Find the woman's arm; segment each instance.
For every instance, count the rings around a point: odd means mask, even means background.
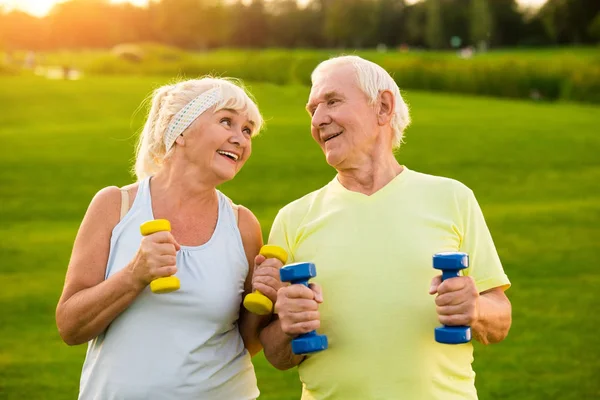
[[[65,280],[63,291],[56,310],[56,321],[59,332],[64,341],[70,345],[82,344],[96,337],[107,328],[112,321],[134,301],[152,279],[162,276],[168,276],[175,273],[175,255],[179,246],[168,231],[145,236],[135,257],[126,267],[105,280],[106,265],[108,260],[112,230],[119,220],[121,196],[119,188],[109,187],[99,191],[90,204],[76,237]]]
[[[133,278],[128,267],[104,281],[109,252],[111,234],[112,230],[119,220],[120,192],[117,187],[108,187],[98,192],[90,204],[76,237],[66,276],[63,291],[56,310],[56,321],[60,335],[67,344],[75,345],[84,343],[100,334],[120,312],[124,310],[143,289]]]
[[[249,267],[248,274],[245,281],[244,296],[252,292],[252,278],[254,270],[256,256],[258,255],[263,243],[261,228],[259,222],[252,212],[243,206],[239,206],[239,227]],[[262,346],[259,337],[261,331],[270,321],[272,315],[260,316],[250,313],[241,303],[240,308],[239,329],[246,348],[248,349],[249,353],[253,356],[262,350]]]

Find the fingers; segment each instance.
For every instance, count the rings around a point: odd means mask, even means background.
[[[300,284],[294,284],[281,288],[278,293],[278,299],[281,295],[288,299],[302,299],[315,300],[316,293],[308,287]]]
[[[295,284],[290,286],[282,287],[278,292],[277,301],[275,305],[276,312],[278,313],[282,330],[286,334],[294,337],[298,335],[310,332],[320,327],[320,315],[318,311],[319,303],[322,302],[322,292],[320,286],[312,283],[310,288],[299,284]]]
[[[177,272],[176,263],[177,252],[181,247],[175,240],[169,231],[158,232],[143,237],[140,247],[131,267],[137,280],[146,284],[157,278],[165,277],[173,275]]]
[[[267,259],[262,255],[255,256],[255,265],[252,278],[252,283],[253,289],[259,291],[270,299],[275,302],[277,298],[277,292],[282,286],[279,270],[283,265],[280,260],[271,258]]]
[[[438,295],[435,300],[437,314],[439,321],[443,324],[448,326],[471,325],[477,318],[477,309],[479,295],[474,280],[469,276],[462,276],[445,280],[438,285],[436,289]],[[436,277],[432,282],[432,289],[437,282]],[[431,290],[429,294],[433,294]]]
[[[476,292],[476,287],[473,278],[469,276],[461,276],[444,280],[439,286],[437,290],[438,294],[442,294],[447,293],[460,291],[466,288]]]
[[[435,300],[436,306],[450,306],[459,305],[469,300],[459,292],[452,292],[441,295],[438,295]]]
[[[443,276],[439,275],[433,278],[430,285],[429,294],[433,295],[434,294],[438,292],[438,289],[440,285],[442,282],[442,277]]]
[[[169,266],[164,266],[151,269],[150,273],[153,278],[152,279],[171,276],[177,273],[177,269],[175,265],[167,265]]]
[[[156,265],[159,266],[175,266],[176,264],[176,256],[174,255],[161,255],[156,258]]]
[[[314,294],[314,298],[316,302],[321,303],[323,302],[323,297],[322,290],[321,286],[315,283],[311,283],[310,282],[309,287],[313,292]]]
[[[153,251],[158,255],[165,255],[176,256],[177,250],[176,252],[176,247],[172,244],[162,243],[158,243],[160,244],[154,244],[152,247]]]
[[[293,301],[291,301],[286,304],[286,310],[291,313],[300,313],[308,311],[318,311],[318,304],[315,300],[301,299],[296,299]]]
[[[282,331],[289,336],[293,337],[313,331],[320,328],[320,320],[315,319],[315,320],[306,321],[295,323],[289,323],[285,320],[280,318],[280,322]]]
[[[263,255],[260,254],[256,256],[254,261],[255,263],[255,268],[263,263],[266,259]]]
[[[436,306],[436,311],[439,316],[447,316],[460,314],[464,312],[469,308],[465,307],[466,303],[462,303],[458,305],[455,305]]]
[[[154,243],[169,243],[173,245],[177,251],[179,250],[181,246],[179,244],[175,239],[171,233],[172,232],[164,231],[160,231],[162,232],[157,232],[147,236],[144,239],[152,241]]]
[[[273,269],[277,271],[277,274],[279,274],[279,270],[283,265],[283,263],[278,259],[274,258],[264,259],[264,256],[260,255],[258,255],[255,259],[256,264],[255,265],[255,269],[269,268]],[[259,260],[261,259],[259,257],[263,258],[263,260]],[[261,262],[256,262],[259,261]]]
[[[267,276],[254,276],[252,284],[254,290],[257,290],[267,297],[272,301],[275,302],[277,298],[277,291],[281,286],[281,282],[273,277]]]
[[[474,323],[475,319],[474,315],[470,313],[463,313],[461,314],[443,315],[439,315],[438,318],[439,322],[447,326],[470,326]]]

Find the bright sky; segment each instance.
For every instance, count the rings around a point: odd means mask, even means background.
[[[54,4],[66,1],[64,0],[0,0],[0,7],[4,7],[8,9],[19,9],[37,16],[42,16],[47,14]],[[547,0],[517,0],[522,6],[538,6],[544,3]],[[147,4],[148,0],[110,0],[111,3],[119,3],[128,2],[137,5],[143,5]],[[299,0],[300,4],[307,2],[309,0]],[[408,0],[409,3],[413,3],[419,0]]]
[[[8,9],[19,9],[27,12],[33,15],[40,16],[46,15],[55,4],[67,1],[65,0],[0,0],[0,7],[4,7]],[[137,5],[143,5],[147,4],[148,0],[110,0],[111,3],[121,3],[128,2]]]

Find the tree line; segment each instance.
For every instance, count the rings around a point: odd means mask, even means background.
[[[549,0],[536,11],[520,9],[516,0],[423,0],[410,5],[403,0],[313,0],[301,7],[295,0],[254,0],[250,1],[198,0],[154,0],[146,7],[137,7],[130,4],[113,4],[106,0],[71,0],[55,6],[47,16],[38,18],[20,11],[0,10],[0,50],[38,50],[108,48],[120,43],[143,42],[157,42],[193,50],[223,47],[254,48],[276,47],[285,48],[365,48],[379,46],[396,47],[405,46],[435,49],[481,45],[497,47],[591,44],[600,42],[600,0]]]

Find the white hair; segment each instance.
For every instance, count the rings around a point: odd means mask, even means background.
[[[133,171],[139,181],[161,170],[165,160],[172,152],[174,147],[167,151],[164,142],[164,136],[171,120],[185,105],[201,94],[213,88],[217,87],[221,88],[222,98],[214,107],[214,112],[227,108],[246,114],[254,124],[252,136],[257,136],[263,124],[263,119],[254,100],[239,80],[232,78],[225,78],[203,77],[204,78],[187,80],[158,88],[151,94],[151,103],[146,122],[140,135],[136,148]]]
[[[359,87],[364,94],[368,97],[370,104],[375,104],[380,93],[385,90],[389,90],[393,95],[395,99],[395,108],[391,123],[394,135],[392,145],[394,149],[398,149],[403,141],[404,133],[410,122],[409,108],[400,93],[399,87],[387,71],[377,64],[357,56],[349,55],[351,56],[338,56],[322,62],[315,68],[311,76],[311,80],[314,84],[315,78],[325,70],[335,66],[351,65],[355,71]]]

